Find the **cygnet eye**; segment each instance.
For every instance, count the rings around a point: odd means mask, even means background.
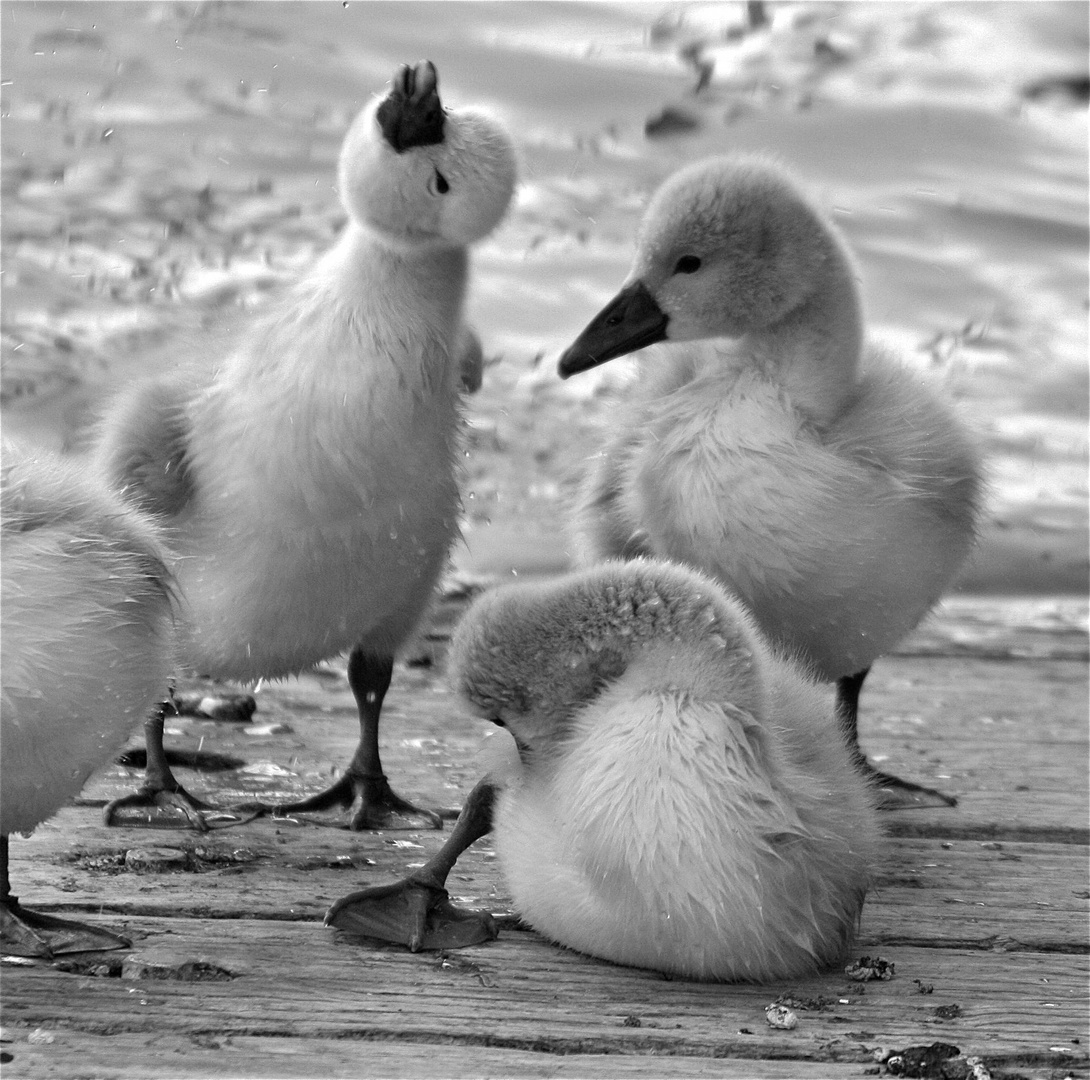
[[[429,191],[433,194],[443,195],[449,192],[450,188],[449,182],[437,168],[428,184]]]
[[[674,268],[674,273],[690,274],[696,272],[702,265],[700,257],[692,255],[686,255],[679,258]]]

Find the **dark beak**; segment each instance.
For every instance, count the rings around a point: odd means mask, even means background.
[[[576,340],[561,356],[558,366],[558,374],[563,379],[644,347],[665,340],[668,317],[661,309],[645,285],[639,280],[622,289],[612,301],[589,323]]]
[[[442,143],[444,134],[444,116],[437,89],[437,72],[431,61],[423,61],[412,67],[403,64],[394,77],[390,93],[378,108],[376,115],[386,141],[399,154],[411,147]]]

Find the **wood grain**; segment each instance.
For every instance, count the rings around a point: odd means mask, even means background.
[[[464,855],[449,881],[455,898],[505,916],[501,938],[490,944],[439,956],[352,940],[320,924],[329,902],[366,884],[394,880],[442,844],[440,832],[350,834],[338,814],[258,822],[201,835],[175,828],[101,827],[99,803],[133,783],[133,771],[114,766],[93,779],[79,804],[65,809],[28,839],[12,838],[12,885],[27,905],[69,913],[129,934],[134,945],[95,974],[92,964],[3,964],[4,1077],[260,1077],[603,1076],[846,1077],[877,1069],[875,1051],[943,1041],[984,1057],[993,1076],[1087,1076],[1088,943],[1086,666],[1066,640],[1055,657],[1037,643],[1028,659],[912,652],[879,662],[863,696],[863,732],[866,749],[893,769],[943,785],[962,799],[957,809],[904,811],[883,816],[891,836],[850,957],[881,955],[896,966],[890,982],[854,983],[840,970],[767,986],[697,984],[615,966],[556,947],[518,925],[487,837]],[[184,772],[186,783],[223,801],[255,794],[284,799],[323,783],[355,744],[355,717],[342,667],[336,666],[261,691],[259,712],[251,725],[176,720],[171,745],[236,754],[257,771]],[[441,629],[429,643],[432,666],[398,667],[384,731],[387,770],[404,793],[456,806],[476,780],[485,726],[465,715],[444,684]],[[789,1032],[770,1029],[763,1010],[783,994],[795,1003],[799,1025]],[[127,852],[171,848],[175,870],[127,869]]]

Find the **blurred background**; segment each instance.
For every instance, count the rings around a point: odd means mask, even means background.
[[[794,167],[841,226],[860,260],[871,333],[943,381],[986,443],[992,487],[981,550],[957,583],[968,594],[1087,594],[1088,5],[1084,3],[387,3],[341,0],[306,2],[111,3],[5,0],[2,6],[2,416],[4,433],[78,450],[97,401],[119,383],[166,368],[215,324],[244,320],[329,245],[342,223],[333,170],[344,129],[365,101],[382,91],[399,63],[427,57],[436,63],[445,105],[486,104],[511,126],[522,156],[522,183],[510,218],[476,254],[469,312],[488,356],[484,388],[469,402],[464,542],[454,560],[465,571],[504,575],[554,571],[567,565],[563,504],[574,470],[594,445],[596,425],[632,372],[624,360],[561,384],[555,357],[623,281],[643,204],[664,176],[697,157],[737,150],[766,150]]]

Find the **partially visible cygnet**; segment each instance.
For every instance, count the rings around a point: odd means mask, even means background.
[[[827,693],[792,662],[770,650],[744,607],[704,574],[666,562],[632,560],[541,583],[507,586],[477,600],[455,632],[450,658],[452,682],[477,713],[509,729],[513,739],[507,759],[473,790],[450,840],[436,856],[402,882],[354,893],[333,905],[326,922],[343,929],[429,949],[486,941],[497,932],[487,913],[459,910],[449,903],[444,882],[459,853],[490,829],[518,914],[536,930],[565,946],[612,961],[699,979],[763,981],[802,974],[837,961],[852,937],[881,845],[872,789],[854,767]]]
[[[936,603],[973,547],[981,507],[980,459],[972,439],[953,409],[921,377],[877,348],[866,348],[858,273],[841,235],[784,170],[760,158],[726,157],[697,162],[669,178],[652,198],[641,225],[634,262],[625,286],[561,357],[560,372],[564,377],[662,341],[641,355],[638,381],[608,414],[601,451],[588,464],[575,515],[578,557],[583,564],[640,554],[683,562],[713,575],[745,603],[769,640],[805,660],[820,678],[837,682],[844,725],[859,766],[878,781],[890,802],[956,802],[952,797],[871,768],[857,746],[858,691],[872,663],[915,627]]]
[[[8,834],[28,834],[79,792],[92,772],[107,763],[162,695],[172,668],[171,584],[159,538],[152,524],[77,464],[5,442],[0,473],[0,573],[2,577],[2,632],[0,636],[0,739],[0,822],[2,865],[2,946],[5,953],[30,956],[119,947],[125,942],[97,928],[28,911],[9,893]]]
[[[826,694],[795,664],[772,652],[743,607],[707,576],[673,564],[640,561],[610,565],[543,584],[502,589],[477,601],[456,633],[451,660],[454,682],[476,711],[510,729],[518,757],[497,799],[493,827],[496,849],[520,916],[541,933],[569,947],[620,963],[701,979],[762,981],[801,974],[838,960],[855,930],[880,843],[872,791],[855,770]]]

